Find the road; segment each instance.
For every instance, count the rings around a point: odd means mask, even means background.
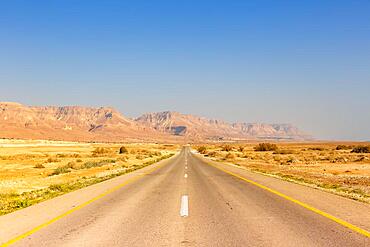
[[[186,147],[175,157],[153,171],[125,185],[71,213],[59,218],[54,222],[35,230],[33,233],[18,239],[12,246],[172,246],[370,246],[369,238],[330,219],[290,201],[267,190],[242,180],[210,165],[190,152],[190,148]],[[365,210],[369,208],[365,205]]]

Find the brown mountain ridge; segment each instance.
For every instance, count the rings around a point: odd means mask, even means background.
[[[166,112],[150,113],[145,114],[134,120],[135,121],[164,133],[168,133],[172,135],[185,136],[190,139],[207,140],[235,140],[258,139],[283,139],[302,140],[311,139],[311,137],[301,131],[296,127],[290,124],[275,124],[253,123],[229,123],[221,120],[209,119],[188,114],[182,114],[177,112],[165,111]]]
[[[204,141],[258,139],[308,139],[309,137],[293,126],[289,124],[228,123],[221,120],[215,120],[173,112],[147,113],[135,119],[129,119],[113,108],[109,107],[55,106],[28,106],[12,102],[0,102],[0,138],[37,139],[44,139],[74,141],[107,141],[111,142],[122,141],[175,141]]]

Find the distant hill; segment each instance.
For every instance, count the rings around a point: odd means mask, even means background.
[[[287,139],[300,140],[311,139],[311,137],[301,131],[296,127],[290,124],[272,124],[250,123],[230,123],[220,120],[214,120],[187,114],[183,114],[176,112],[164,111],[166,112],[150,113],[145,114],[134,120],[137,122],[162,132],[180,136],[185,136],[191,139],[210,140],[222,140],[245,139]]]
[[[109,107],[97,107],[99,108],[76,106],[26,106],[18,103],[8,102],[0,102],[0,138],[39,139],[65,140],[72,141],[156,141],[165,142],[194,141],[210,141],[256,139],[290,139],[299,140],[310,138],[292,125],[286,124],[228,123],[221,120],[213,120],[200,117],[173,112],[147,113],[136,119],[127,118],[113,108]]]
[[[160,140],[169,139],[169,135],[144,126],[126,117],[111,107],[101,107],[97,108],[76,106],[68,106],[58,107],[54,106],[36,107],[31,107],[16,103],[0,102],[0,138],[50,139],[80,141],[116,141],[135,140],[139,141],[146,140]]]

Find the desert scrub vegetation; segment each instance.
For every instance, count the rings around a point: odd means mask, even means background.
[[[336,150],[349,150],[353,149],[353,146],[351,145],[347,145],[339,144],[341,145],[337,145]]]
[[[363,201],[370,202],[370,153],[366,153],[367,149],[362,147],[369,147],[369,143],[290,143],[278,142],[278,147],[269,148],[270,145],[250,143],[243,143],[227,144],[232,146],[232,151],[223,151],[224,144],[215,144],[207,146],[207,151],[203,154],[214,160],[225,163],[237,164],[249,170],[274,176],[294,182],[301,183],[354,199]],[[257,146],[257,150],[270,150],[265,152],[255,151]],[[243,150],[239,150],[239,146],[244,146]]]
[[[202,154],[205,154],[207,150],[208,149],[204,146],[199,146],[197,149],[198,152]]]
[[[71,172],[71,166],[70,168],[67,164],[66,166],[62,166],[58,167],[55,169],[54,170],[50,175],[51,176],[57,175],[65,173],[67,173]]]
[[[294,150],[286,149],[278,149],[274,151],[273,154],[280,154],[284,155],[289,154],[294,154],[295,152]]]
[[[209,152],[206,154],[206,156],[211,157],[216,157],[217,156],[217,152],[213,151]]]
[[[231,152],[227,153],[225,156],[225,159],[235,159],[236,157],[237,156],[233,153],[229,153]]]
[[[0,215],[6,214],[22,208],[24,208],[32,205],[63,194],[94,184],[131,172],[149,165],[151,165],[164,159],[171,158],[174,154],[170,153],[154,160],[148,161],[142,164],[137,164],[133,166],[126,167],[108,175],[102,176],[81,177],[77,180],[67,183],[52,184],[46,188],[17,194],[18,193],[12,193],[0,194]]]
[[[71,172],[73,170],[88,169],[97,167],[101,167],[107,165],[116,163],[116,160],[114,159],[104,159],[102,160],[98,160],[88,161],[82,164],[76,164],[78,163],[72,161],[63,166],[58,167],[49,175],[52,176],[67,173]],[[142,156],[141,155],[141,159],[143,159],[146,157]]]
[[[90,161],[86,162],[82,165],[80,169],[87,169],[95,167],[99,167],[109,164],[115,163],[117,161],[113,159],[105,159],[107,160],[94,161]]]
[[[100,156],[112,154],[112,150],[110,148],[102,147],[97,147],[92,151],[92,155],[95,156]]]
[[[71,183],[54,184],[49,186],[48,188],[41,189],[28,192],[24,192],[20,194],[13,193],[7,194],[0,194],[0,215],[6,214],[22,208],[24,208],[43,201],[87,186],[104,181],[117,176],[122,175],[126,173],[126,171],[121,172],[103,177],[95,177],[85,178],[74,181]]]
[[[229,152],[233,150],[233,147],[230,145],[226,145],[222,146],[222,151],[224,151]]]
[[[354,147],[352,151],[350,152],[353,153],[370,153],[370,146],[363,146],[359,145],[359,146]]]
[[[50,157],[45,161],[48,163],[55,163],[61,161],[59,159],[51,157]]]
[[[173,156],[173,154],[167,154],[169,155],[165,155],[159,158],[157,158],[153,160],[148,161],[144,163],[145,166],[153,164],[158,162],[164,159],[165,159],[169,158]]]
[[[167,158],[179,151],[180,145],[146,144],[124,144],[129,152],[118,154],[122,144],[69,143],[65,146],[58,144],[59,145],[41,146],[32,147],[28,146],[0,147],[0,214],[7,212],[15,210],[24,207],[69,191],[66,186],[75,183],[76,188],[90,184],[89,180],[97,182],[101,181],[101,177],[108,179],[110,175],[114,176],[126,173],[154,163],[162,159]],[[141,160],[134,159],[139,153]],[[57,189],[61,184],[63,189]],[[76,181],[81,182],[80,186]],[[58,187],[49,187],[53,185]]]
[[[324,151],[327,149],[323,147],[311,147],[307,149],[310,151]]]
[[[46,167],[42,164],[37,164],[33,167],[36,168],[41,169]]]
[[[124,154],[128,153],[128,151],[126,147],[125,146],[121,146],[119,150],[119,154]]]
[[[261,143],[254,147],[255,152],[256,151],[274,151],[278,150],[278,148],[276,144],[266,143]]]

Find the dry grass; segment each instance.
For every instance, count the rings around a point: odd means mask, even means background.
[[[121,144],[91,144],[81,143],[32,141],[0,140],[0,214],[7,213],[57,195],[95,183],[148,165],[174,154],[181,147],[174,145],[144,144],[126,144],[124,145],[128,152],[120,153]],[[55,191],[55,186],[61,186],[65,189]]]
[[[208,145],[203,148],[203,154],[216,160],[223,162],[227,162],[242,166],[251,170],[271,175],[295,182],[302,183],[366,202],[370,202],[370,153],[361,153],[351,152],[358,147],[369,146],[369,143],[336,143],[275,143],[278,148],[274,151],[270,151],[260,152],[255,150],[258,144],[230,144],[232,147],[225,150],[225,145]],[[367,149],[361,148],[361,151]]]

